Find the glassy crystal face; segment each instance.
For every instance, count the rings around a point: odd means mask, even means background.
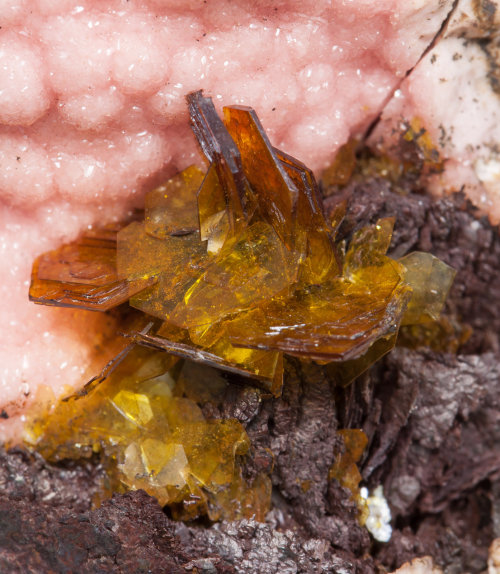
[[[136,348],[117,368],[89,386],[84,397],[60,405],[54,426],[33,426],[32,441],[46,456],[60,458],[103,449],[121,486],[143,488],[177,509],[178,516],[242,516],[253,504],[264,512],[271,490],[266,476],[256,478],[253,485],[246,484],[236,462],[251,446],[242,427],[235,421],[206,421],[194,401],[174,394],[180,358],[247,377],[271,394],[279,395],[283,383],[283,354],[329,364],[328,370],[339,384],[347,384],[393,347],[400,325],[421,324],[438,317],[455,272],[429,254],[413,253],[398,261],[387,256],[395,220],[387,217],[354,233],[347,246],[339,246],[335,235],[345,208],[341,203],[330,221],[325,217],[319,188],[311,171],[300,162],[272,146],[252,108],[226,106],[222,121],[210,100],[198,91],[187,96],[193,131],[209,164],[206,172],[193,165],[146,195],[144,218],[85,234],[80,240],[38,257],[33,267],[30,298],[37,303],[106,311],[125,302],[145,315],[140,327],[127,333]],[[167,363],[157,373],[149,368],[161,355]],[[63,422],[68,417],[78,422],[78,430],[69,432]]]
[[[210,165],[206,173],[193,165],[146,195],[145,219],[117,229],[105,231],[42,256],[35,262],[30,296],[36,302],[105,310],[128,300],[132,306],[157,319],[147,337],[137,333],[136,341],[202,361],[255,378],[276,394],[281,387],[282,352],[323,362],[348,361],[379,355],[370,348],[379,340],[386,342],[377,347],[388,351],[404,315],[405,325],[438,317],[454,273],[446,265],[425,254],[410,254],[398,263],[386,256],[394,222],[390,218],[356,232],[342,260],[335,242],[335,228],[339,222],[326,221],[319,191],[312,172],[297,160],[272,147],[253,109],[233,105],[224,109],[224,121],[219,118],[210,99],[197,92],[187,96],[194,131]]]
[[[196,401],[215,398],[221,384],[228,384],[212,375],[208,366],[201,365],[196,373],[197,382],[204,382],[202,392],[185,379],[190,369],[188,364],[166,353],[135,346],[122,356],[112,371],[97,385],[91,386],[86,393],[72,396],[61,402],[47,414],[33,419],[28,429],[27,442],[51,461],[88,457],[97,452],[102,453],[109,473],[111,490],[142,489],[156,497],[161,504],[171,506],[174,516],[180,519],[192,519],[205,514],[214,521],[221,518],[234,519],[256,515],[262,521],[270,503],[271,484],[267,475],[262,474],[249,481],[242,476],[241,458],[249,452],[250,441],[242,425],[236,420],[206,420]]]

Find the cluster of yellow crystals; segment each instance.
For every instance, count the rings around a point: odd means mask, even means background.
[[[397,262],[387,256],[394,222],[390,217],[355,232],[347,247],[336,244],[335,235],[344,213],[342,204],[328,221],[313,174],[299,161],[272,147],[253,109],[236,106],[226,107],[221,121],[210,99],[197,92],[187,96],[193,129],[209,164],[206,173],[193,165],[146,195],[144,219],[89,232],[78,241],[39,257],[33,268],[30,298],[37,303],[106,311],[127,301],[149,319],[128,335],[138,346],[103,383],[89,386],[87,396],[59,404],[51,426],[34,425],[31,440],[48,458],[63,458],[104,448],[118,473],[121,485],[146,489],[163,502],[181,508],[178,515],[187,517],[207,513],[209,517],[249,515],[251,506],[262,508],[270,487],[264,478],[251,488],[243,481],[235,459],[247,451],[250,445],[241,425],[234,421],[205,421],[194,401],[174,394],[171,371],[179,357],[249,377],[276,396],[282,387],[284,354],[334,365],[330,370],[340,384],[349,382],[394,345],[399,325],[421,323],[437,318],[455,273],[430,254],[414,253]],[[162,362],[161,373],[149,367]],[[243,503],[235,504],[236,492]]]
[[[170,506],[174,517],[185,520],[206,515],[213,520],[255,516],[262,521],[270,503],[270,478],[261,474],[249,484],[242,476],[241,457],[249,452],[250,441],[242,425],[237,420],[206,420],[196,402],[186,396],[185,370],[190,368],[185,362],[163,352],[136,347],[128,350],[106,377],[82,396],[73,396],[58,403],[55,409],[33,419],[25,440],[49,460],[77,459],[104,452],[113,491],[140,488],[156,497],[161,504]],[[208,383],[206,393],[214,394]]]
[[[283,380],[283,353],[322,362],[357,361],[355,368],[344,369],[341,382],[357,373],[362,356],[367,367],[393,344],[407,306],[404,322],[413,324],[437,317],[453,277],[453,270],[428,254],[415,253],[398,262],[386,256],[394,221],[388,218],[355,233],[343,257],[335,242],[335,232],[342,218],[342,206],[329,222],[324,215],[319,190],[311,171],[297,160],[272,147],[253,109],[238,106],[224,107],[224,122],[219,118],[210,99],[197,92],[187,96],[194,131],[210,164],[207,173],[191,166],[146,196],[145,219],[105,233],[85,237],[79,242],[43,256],[35,263],[30,296],[35,302],[106,309],[126,301],[152,318],[149,330],[134,333],[134,341],[186,358],[203,362],[257,379],[274,394],[278,394]]]

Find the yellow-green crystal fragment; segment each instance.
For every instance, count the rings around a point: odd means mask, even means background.
[[[398,260],[405,267],[404,280],[412,289],[413,294],[402,321],[402,325],[415,325],[438,320],[456,273],[455,270],[431,254],[420,252],[414,252]]]

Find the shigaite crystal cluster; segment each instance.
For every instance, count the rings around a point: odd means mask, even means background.
[[[429,254],[413,253],[398,261],[387,256],[394,220],[385,219],[355,232],[347,245],[336,242],[336,230],[342,220],[344,206],[340,203],[331,221],[324,216],[319,189],[310,170],[293,158],[272,147],[253,109],[236,106],[224,107],[224,122],[219,118],[210,99],[197,92],[187,96],[193,128],[209,164],[207,173],[191,166],[146,196],[144,220],[94,231],[71,244],[39,257],[34,265],[29,298],[38,303],[105,311],[128,301],[132,307],[143,312],[128,335],[132,342],[103,374],[78,395],[60,403],[50,415],[31,424],[29,441],[49,459],[73,458],[104,450],[111,473],[111,487],[145,488],[182,519],[206,514],[212,519],[264,515],[270,500],[270,480],[265,473],[244,477],[240,462],[251,446],[242,425],[234,420],[207,419],[197,404],[208,393],[219,393],[226,383],[213,367],[250,378],[266,391],[278,395],[283,382],[283,354],[330,364],[338,383],[348,382],[393,346],[400,324],[417,324],[437,318],[453,278],[453,270]]]

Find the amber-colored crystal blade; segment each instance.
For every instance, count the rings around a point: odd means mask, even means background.
[[[302,162],[276,148],[273,148],[274,153],[295,185],[298,191],[298,199],[302,195],[304,199],[299,206],[304,211],[299,211],[297,215],[300,224],[308,226],[315,225],[318,230],[328,231],[329,229],[327,222],[324,216],[324,210],[321,195],[317,183],[311,170],[305,166]]]
[[[137,332],[130,335],[134,342],[155,349],[161,349],[172,355],[210,366],[219,368],[225,371],[245,377],[250,377],[256,381],[261,383],[263,387],[274,395],[279,395],[283,381],[283,355],[279,352],[233,347],[225,336],[221,338],[214,344],[206,348],[193,344],[187,331],[164,322],[160,327],[150,332]]]
[[[363,524],[367,517],[368,512],[366,501],[361,497],[359,487],[362,477],[357,465],[363,454],[368,444],[368,439],[364,432],[360,429],[342,429],[338,431],[338,436],[343,438],[343,449],[339,452],[335,452],[335,461],[329,472],[328,480],[337,480],[342,487],[351,490],[352,498],[358,505],[359,521]]]
[[[55,280],[70,283],[104,285],[116,280],[116,241],[90,238],[84,236],[78,241],[65,245],[58,249],[44,254],[37,259],[38,265],[38,278],[46,280]]]
[[[151,279],[140,277],[130,280],[118,277],[116,270],[116,230],[104,230],[100,233],[94,232],[56,250],[44,254],[37,258],[32,268],[32,277],[29,294],[30,300],[40,304],[106,311],[128,300],[131,296],[145,288],[152,283]]]
[[[293,182],[289,177],[275,153],[254,110],[241,106],[224,107],[224,117],[225,123],[240,152],[244,173],[257,197],[261,214],[274,228],[280,238],[290,250],[294,248],[294,229],[298,196],[298,192]]]
[[[332,278],[340,273],[341,269],[340,257],[334,242],[334,231],[329,225],[325,218],[320,192],[312,171],[299,161],[279,150],[273,149],[279,160],[298,190],[296,228],[294,232],[296,245],[295,250],[302,244],[304,252],[300,280],[304,283],[320,283]]]
[[[240,152],[217,113],[211,99],[203,97],[202,91],[189,93],[187,98],[193,130],[203,151],[209,162],[214,164],[222,187],[225,193],[231,229],[238,227],[238,223],[247,219],[247,204],[251,193],[242,167]]]
[[[151,284],[152,280],[139,280],[130,282],[125,280],[112,283],[105,286],[88,286],[80,284],[61,283],[56,281],[40,280],[36,278],[36,265],[34,265],[29,295],[30,300],[38,304],[75,308],[97,311],[107,311],[125,302],[131,297]]]

